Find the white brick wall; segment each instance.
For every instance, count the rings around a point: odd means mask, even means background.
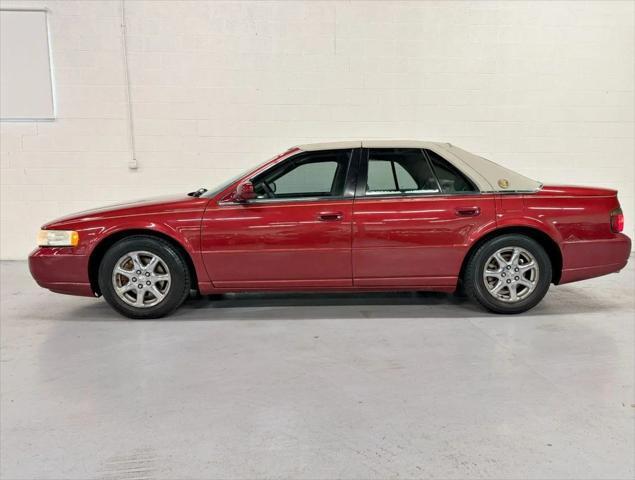
[[[632,237],[634,221],[634,4],[630,2],[482,2],[245,2],[127,1],[129,58],[139,171],[129,171],[128,133],[121,42],[119,1],[14,1],[2,0],[2,6],[45,6],[49,8],[59,119],[50,123],[1,123],[1,258],[24,258],[33,246],[35,233],[43,222],[69,212],[147,195],[188,191],[218,182],[296,143],[353,137],[395,137],[450,141],[545,182],[557,182],[607,186],[619,189],[627,220],[627,231]]]

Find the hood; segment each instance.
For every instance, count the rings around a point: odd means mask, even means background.
[[[184,195],[164,196],[144,199],[111,205],[79,212],[67,215],[48,223],[42,227],[44,229],[52,227],[60,226],[65,224],[90,221],[114,217],[120,217],[130,215],[149,214],[164,213],[177,210],[205,208],[205,205],[209,202],[209,198],[201,197],[200,198]]]

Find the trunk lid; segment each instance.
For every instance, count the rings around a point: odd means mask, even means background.
[[[607,188],[583,186],[555,185],[544,185],[542,189],[536,194],[543,196],[572,197],[611,197],[617,195],[617,190]]]

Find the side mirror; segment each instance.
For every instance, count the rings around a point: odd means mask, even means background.
[[[238,185],[238,186],[234,195],[234,200],[241,203],[256,198],[255,190],[253,185],[250,181],[246,181]]]

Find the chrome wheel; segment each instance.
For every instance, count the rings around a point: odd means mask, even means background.
[[[170,289],[171,281],[170,271],[165,261],[156,254],[146,251],[135,251],[124,254],[115,264],[112,275],[112,283],[117,296],[129,305],[139,308],[147,308],[159,304],[165,297]]]
[[[489,294],[498,300],[510,303],[518,302],[528,297],[536,288],[539,277],[539,269],[537,261],[529,251],[519,247],[504,247],[495,252],[487,261],[483,273],[483,280]]]

